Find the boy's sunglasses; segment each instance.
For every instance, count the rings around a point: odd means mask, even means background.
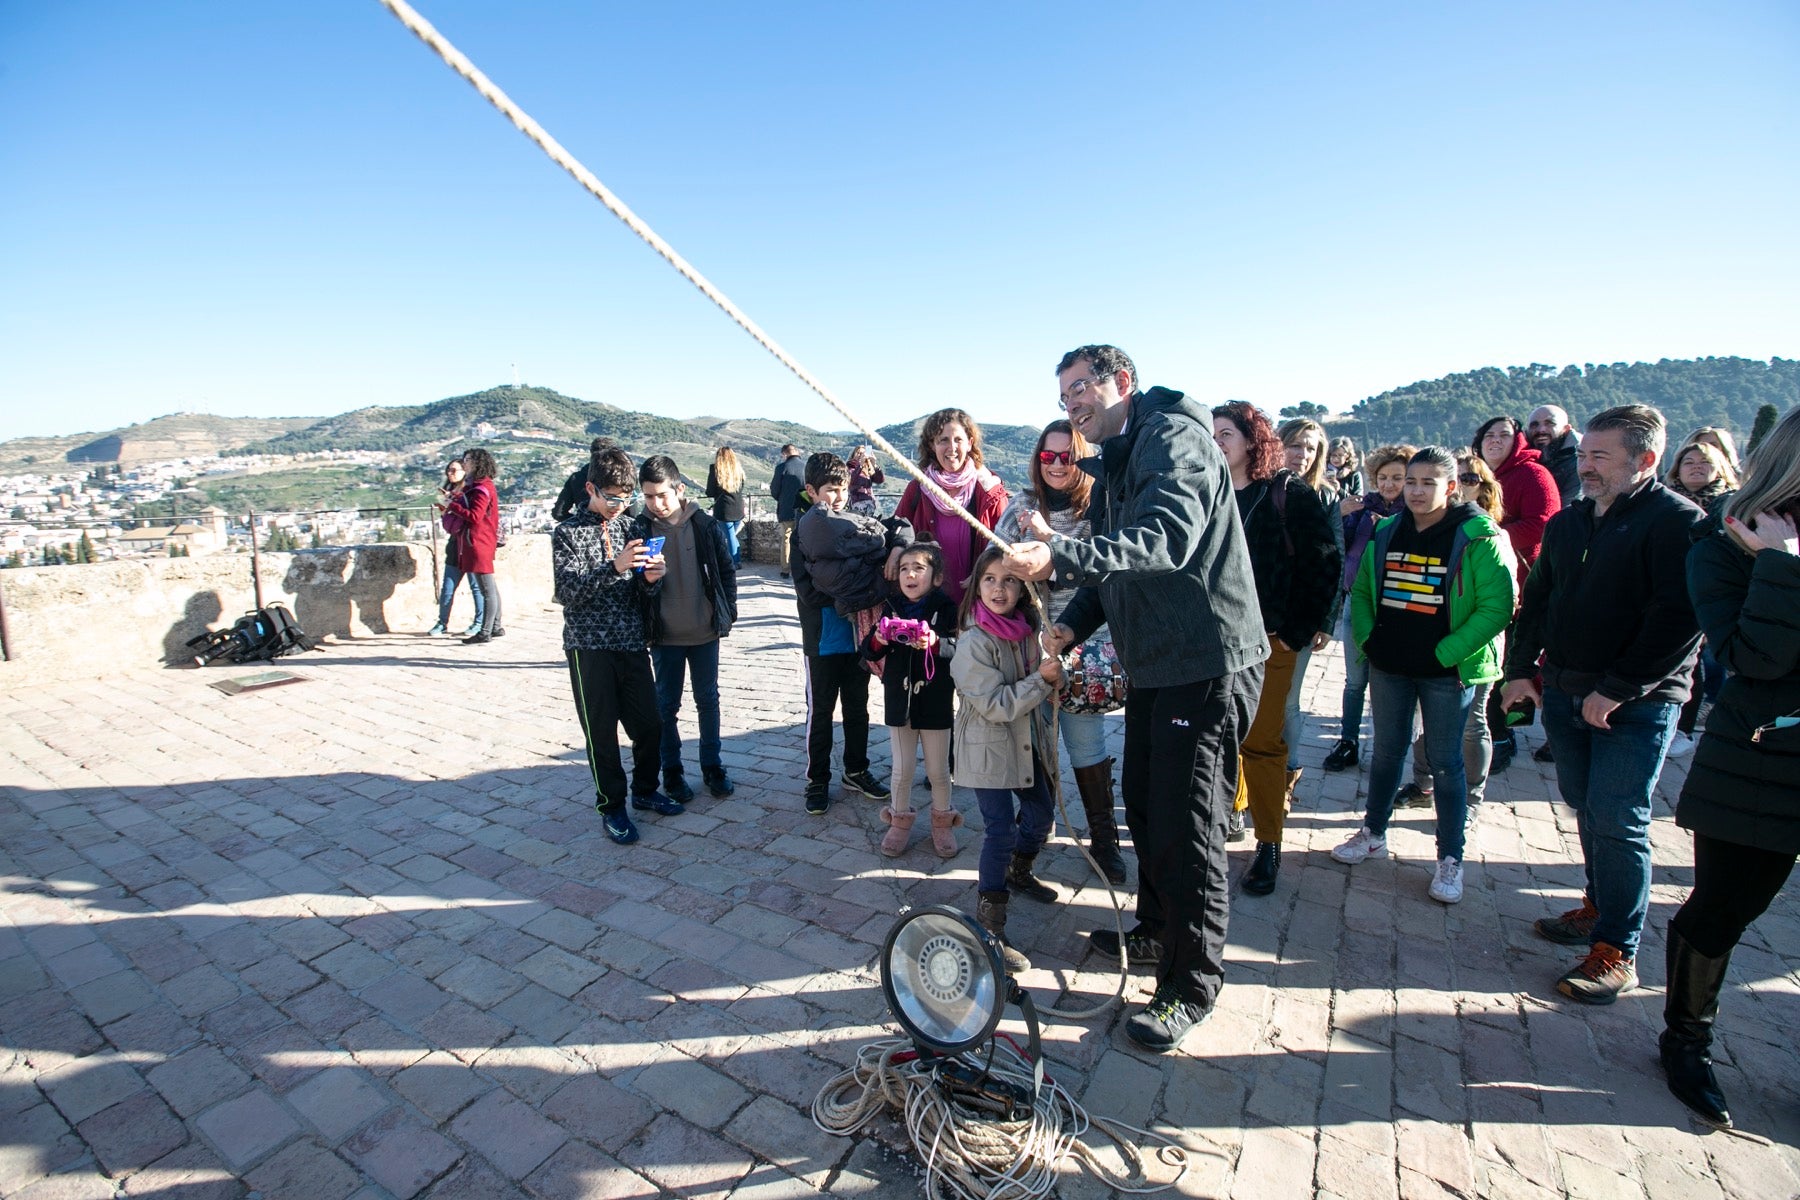
[[[1040,463],[1047,465],[1056,463],[1069,464],[1073,463],[1072,451],[1054,451],[1046,449],[1038,451],[1038,459]]]

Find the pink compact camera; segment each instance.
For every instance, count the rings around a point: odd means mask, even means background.
[[[877,629],[878,636],[885,642],[917,646],[925,642],[930,632],[928,624],[923,620],[883,616],[880,620]]]

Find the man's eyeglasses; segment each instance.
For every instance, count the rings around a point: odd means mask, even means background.
[[[1046,449],[1038,452],[1038,460],[1041,464],[1048,465],[1057,463],[1072,464],[1073,460],[1072,451],[1054,451]]]
[[[627,505],[636,499],[635,493],[628,493],[621,495],[617,495],[601,492],[595,497],[609,508],[617,508]]]
[[[1068,392],[1059,394],[1059,406],[1063,411],[1067,411],[1071,404],[1080,399],[1090,387],[1098,387],[1101,381],[1091,377],[1078,380],[1071,386]]]
[[[1472,473],[1458,474],[1458,482],[1464,485],[1473,486],[1478,485],[1481,481],[1481,477],[1477,474]]]

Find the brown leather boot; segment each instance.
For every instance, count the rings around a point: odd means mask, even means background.
[[[1112,757],[1098,763],[1073,769],[1089,829],[1089,851],[1110,883],[1117,885],[1125,883],[1127,875],[1121,852],[1112,791]]]
[[[1006,937],[1006,929],[1009,895],[1006,891],[984,892],[978,892],[977,922],[999,940],[1005,970],[1010,975],[1016,975],[1031,968],[1029,959],[1009,943]]]

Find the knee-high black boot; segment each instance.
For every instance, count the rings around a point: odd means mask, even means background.
[[[1714,1075],[1710,1047],[1721,987],[1730,956],[1706,957],[1689,944],[1671,920],[1667,935],[1667,975],[1664,1030],[1659,1039],[1660,1058],[1671,1092],[1688,1107],[1713,1124],[1727,1128],[1732,1127],[1727,1104]]]
[[[1109,757],[1091,766],[1074,768],[1074,773],[1089,826],[1089,852],[1111,883],[1122,884],[1126,881],[1126,868],[1121,852],[1115,814],[1112,781],[1113,759]]]

